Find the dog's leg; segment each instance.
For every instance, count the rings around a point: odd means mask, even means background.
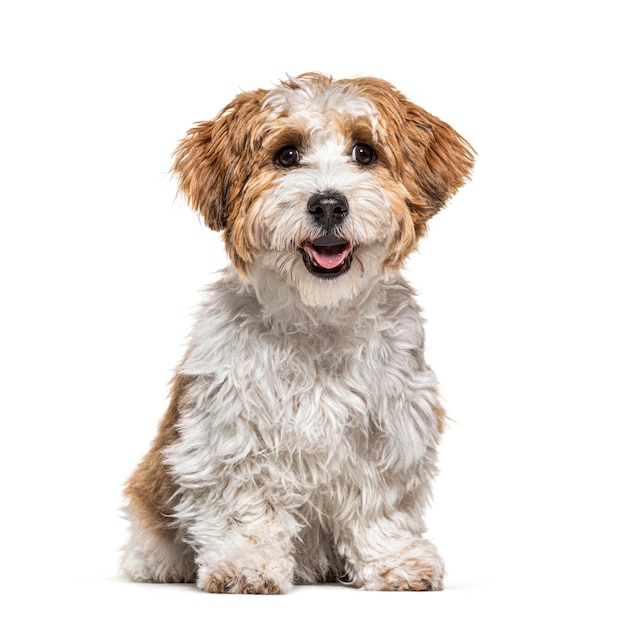
[[[369,590],[396,591],[426,591],[443,589],[444,564],[434,545],[422,537],[419,530],[410,529],[411,519],[406,513],[398,513],[387,518],[381,518],[369,523],[364,521],[355,523],[349,528],[340,548],[346,559],[348,571],[354,585]]]
[[[176,538],[176,534],[173,530],[160,532],[145,525],[129,508],[127,512],[130,523],[130,532],[128,541],[123,551],[121,566],[124,573],[134,581],[145,582],[160,582],[173,583],[194,582],[196,571],[193,553],[190,547]]]
[[[196,559],[198,568],[197,586],[204,591],[218,593],[280,594],[289,591],[293,583],[295,564],[292,552],[292,537],[295,526],[294,518],[285,513],[281,514],[267,507],[259,507],[260,513],[242,515],[241,520],[231,516],[218,532],[214,524],[197,522],[189,531],[198,551]]]

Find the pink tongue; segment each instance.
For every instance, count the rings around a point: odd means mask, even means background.
[[[350,247],[346,245],[345,247],[327,247],[327,250],[332,252],[320,253],[314,246],[310,245],[308,247],[316,263],[321,267],[327,269],[337,268],[346,258],[350,251]]]

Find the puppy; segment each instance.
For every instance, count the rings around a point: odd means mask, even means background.
[[[441,590],[445,567],[434,545],[424,538],[423,516],[436,470],[436,448],[445,423],[435,377],[425,361],[423,323],[412,290],[400,274],[401,265],[426,231],[427,222],[467,179],[473,163],[472,148],[450,126],[413,104],[388,83],[374,78],[339,80],[309,72],[272,89],[240,93],[214,120],[196,124],[177,147],[173,170],[188,201],[210,228],[221,231],[232,266],[208,289],[186,353],[173,378],[170,403],[151,448],[124,489],[131,532],[121,560],[124,572],[136,581],[193,582],[207,592],[285,593],[295,584],[341,580],[368,590]]]

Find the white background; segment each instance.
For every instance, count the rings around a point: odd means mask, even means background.
[[[0,116],[1,416],[2,618],[14,621],[59,613],[67,620],[293,619],[308,614],[326,619],[398,619],[567,620],[578,614],[593,620],[625,620],[624,365],[625,168],[624,25],[617,1],[367,1],[146,2],[13,2],[0,8]],[[182,353],[199,289],[224,262],[219,236],[205,229],[179,199],[168,173],[171,152],[193,122],[213,117],[238,91],[269,86],[285,76],[315,69],[341,77],[372,74],[386,79],[461,132],[479,152],[474,178],[432,222],[429,236],[406,268],[428,317],[428,357],[440,379],[453,424],[445,437],[429,531],[448,563],[447,591],[435,594],[370,594],[343,587],[303,587],[282,598],[206,596],[191,587],[134,585],[117,577],[117,552],[126,532],[118,511],[122,483],[147,448],[166,403],[168,377]]]

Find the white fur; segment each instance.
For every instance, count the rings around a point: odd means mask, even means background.
[[[302,157],[301,166],[278,179],[269,193],[261,195],[255,205],[252,232],[254,238],[261,241],[263,253],[258,261],[268,268],[277,270],[297,287],[302,301],[311,306],[326,306],[342,299],[353,298],[369,280],[379,278],[389,243],[398,229],[393,219],[391,203],[373,173],[351,161],[352,142],[328,115],[329,110],[340,110],[355,117],[366,115],[371,128],[378,125],[377,114],[371,103],[346,91],[347,87],[336,87],[323,97],[310,96],[307,92],[278,90],[265,104],[279,113],[284,105],[291,105],[290,120],[306,113],[309,130],[309,144]],[[306,269],[296,248],[304,241],[320,235],[320,228],[308,217],[307,203],[312,194],[330,192],[342,193],[353,208],[337,230],[356,247],[355,264],[352,270],[338,279],[324,281],[310,274]]]
[[[286,591],[293,582],[308,582],[329,573],[347,574],[355,585],[375,589],[382,583],[376,568],[397,563],[404,556],[427,554],[440,581],[444,566],[431,545],[423,540],[422,514],[427,503],[435,465],[438,431],[432,406],[436,401],[436,380],[423,359],[423,330],[418,308],[405,281],[375,282],[361,298],[318,312],[301,303],[294,288],[278,287],[275,273],[258,276],[264,296],[260,303],[253,285],[246,285],[229,269],[223,280],[211,287],[198,317],[181,373],[196,377],[187,407],[180,421],[180,441],[167,450],[167,460],[182,491],[175,510],[175,523],[194,549],[202,583],[204,575],[234,566],[239,574],[255,577],[261,567]],[[136,578],[162,579],[166,554],[150,542],[153,552],[145,557],[142,569],[136,559],[126,560],[126,569]],[[327,544],[311,545],[333,539],[336,551]]]
[[[315,83],[304,76],[300,78],[289,78],[289,86],[280,86],[269,93],[264,102],[264,107],[270,111],[269,120],[275,120],[287,113],[290,119],[304,119],[311,134],[327,129],[328,113],[368,118],[373,132],[377,134],[379,122],[379,114],[375,105],[368,99],[360,95],[357,88],[353,85],[348,83],[332,83],[321,93],[314,87]]]
[[[121,565],[125,573],[135,581],[148,582],[190,582],[194,580],[196,566],[192,550],[178,538],[173,541],[162,537],[146,528],[134,516],[132,512],[127,511],[127,517],[130,521],[130,528],[129,539],[123,551]]]

